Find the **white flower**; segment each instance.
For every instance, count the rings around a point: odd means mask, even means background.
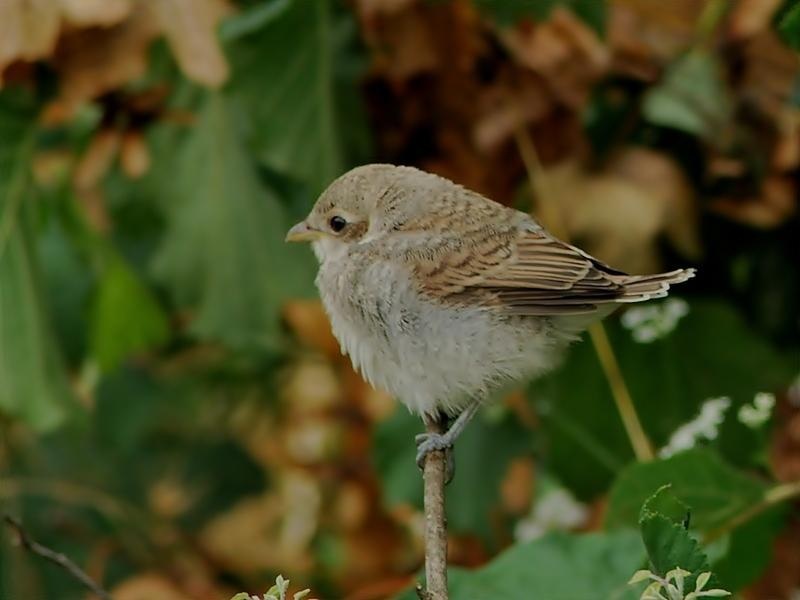
[[[539,538],[549,531],[558,530],[568,530],[583,525],[588,517],[588,511],[585,505],[580,503],[566,490],[562,488],[557,488],[546,493],[535,503],[531,512],[528,516],[518,522],[515,531],[515,540],[520,541],[528,541]]]
[[[694,447],[699,439],[712,440],[716,438],[720,427],[724,420],[725,414],[731,403],[730,398],[726,397],[706,399],[701,406],[699,414],[692,420],[680,426],[672,435],[667,445],[659,451],[659,457],[666,458],[680,451]]]
[[[659,304],[652,304],[630,308],[623,315],[621,321],[623,326],[632,331],[632,338],[639,343],[650,343],[665,336],[676,328],[678,322],[689,313],[689,306],[685,301],[679,298],[670,298]]]
[[[749,427],[755,429],[759,427],[769,420],[775,403],[775,398],[774,394],[764,392],[760,392],[755,395],[752,405],[746,404],[741,406],[737,415],[739,421]]]
[[[260,598],[258,596],[241,593],[235,596],[230,600],[286,600],[286,596],[290,582],[281,575],[278,575],[273,586]],[[292,600],[303,600],[310,592],[309,588],[293,594]]]
[[[636,572],[628,583],[635,584],[649,579],[653,581],[642,593],[640,600],[694,600],[704,597],[723,597],[732,595],[728,591],[721,589],[702,590],[711,578],[711,572],[706,572],[699,574],[695,582],[694,591],[684,595],[685,578],[691,575],[691,573],[678,567],[668,572],[664,578],[660,577],[648,570],[641,570]]]

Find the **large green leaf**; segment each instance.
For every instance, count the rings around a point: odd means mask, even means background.
[[[347,166],[344,142],[352,129],[364,129],[363,113],[351,109],[360,102],[353,94],[346,101],[339,97],[338,76],[345,77],[347,88],[355,88],[357,74],[351,69],[339,74],[334,69],[348,66],[346,47],[356,35],[351,12],[337,13],[335,3],[324,0],[293,0],[276,2],[255,8],[228,27],[232,39],[226,46],[234,70],[228,91],[242,104],[245,128],[260,160],[267,166],[305,182],[314,197]],[[340,122],[346,110],[347,122]]]
[[[165,341],[169,333],[167,318],[149,290],[130,267],[121,258],[113,257],[100,282],[93,308],[92,341],[92,351],[103,370],[111,370],[131,354],[148,349]]]
[[[733,308],[720,301],[698,301],[690,303],[690,312],[667,337],[648,344],[639,343],[615,320],[606,321],[608,332],[640,417],[649,436],[657,447],[664,445],[679,426],[696,416],[702,401],[711,397],[728,396],[732,399],[731,415],[743,403],[752,401],[755,392],[779,390],[795,377],[797,358],[793,352],[781,353],[752,331]],[[561,480],[580,495],[587,497],[604,491],[616,473],[633,458],[607,383],[591,344],[585,340],[572,346],[563,367],[532,386],[531,393],[542,414],[547,441],[545,458]],[[722,444],[733,448],[742,440],[740,428],[724,427]]]
[[[735,516],[740,514],[761,499],[766,488],[763,484],[739,472],[724,462],[711,451],[696,449],[681,453],[667,459],[631,465],[620,474],[610,493],[606,523],[609,527],[630,526],[636,524],[642,504],[663,485],[671,485],[671,491],[682,501],[691,508],[691,520],[693,525],[704,530],[716,528],[728,522]]]
[[[41,285],[33,243],[29,169],[35,113],[28,99],[13,90],[0,94],[0,410],[20,418],[38,429],[51,429],[63,420],[71,396],[60,356],[56,347],[41,293]]]
[[[259,178],[250,158],[236,132],[227,99],[220,94],[209,94],[192,131],[176,145],[165,151],[175,157],[163,169],[162,205],[168,220],[167,232],[154,262],[155,274],[172,292],[177,303],[192,312],[191,331],[199,337],[222,341],[234,348],[272,348],[277,342],[280,304],[288,297],[309,291],[313,278],[308,255],[297,253],[308,249],[289,247],[282,240],[290,224],[276,196]]]
[[[634,572],[643,564],[645,556],[639,535],[632,531],[621,531],[613,533],[598,533],[579,535],[558,533],[527,543],[513,546],[484,567],[472,572],[459,569],[450,569],[450,600],[486,600],[490,599],[519,600],[541,599],[552,600],[619,600],[636,597],[626,583]],[[400,600],[410,600],[416,597],[409,591]]]

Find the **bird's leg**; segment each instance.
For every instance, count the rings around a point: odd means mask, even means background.
[[[442,450],[446,452],[446,483],[450,482],[454,476],[455,464],[452,450],[455,441],[475,414],[480,405],[479,401],[473,401],[455,420],[445,433],[435,433],[429,432],[418,434],[415,438],[417,448],[416,461],[419,468],[423,468],[427,454],[433,451]]]

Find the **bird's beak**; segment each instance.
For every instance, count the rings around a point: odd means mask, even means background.
[[[301,221],[292,227],[287,233],[285,240],[287,242],[295,242],[312,241],[318,239],[322,233],[318,230],[309,227],[305,221]]]

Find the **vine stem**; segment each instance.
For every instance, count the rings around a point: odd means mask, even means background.
[[[627,385],[604,327],[601,322],[596,322],[589,327],[590,336],[630,443],[639,462],[648,461],[654,458],[653,450],[640,421]],[[519,153],[525,166],[530,185],[538,200],[539,216],[547,228],[558,238],[568,242],[568,233],[554,201],[553,189],[549,189],[546,177],[533,142],[528,132],[520,125],[515,130],[515,138]]]
[[[766,510],[780,503],[800,497],[800,480],[790,482],[777,485],[767,490],[760,501],[737,514],[728,521],[716,529],[709,532],[704,536],[703,541],[706,545],[716,540],[759,515]]]
[[[445,485],[446,459],[444,451],[436,451],[428,454],[426,458],[423,471],[424,493],[425,547],[425,561],[426,589],[417,588],[417,593],[422,600],[448,600],[447,579],[447,525],[445,509]],[[426,421],[426,430],[431,433],[443,433],[443,425],[439,420]]]

